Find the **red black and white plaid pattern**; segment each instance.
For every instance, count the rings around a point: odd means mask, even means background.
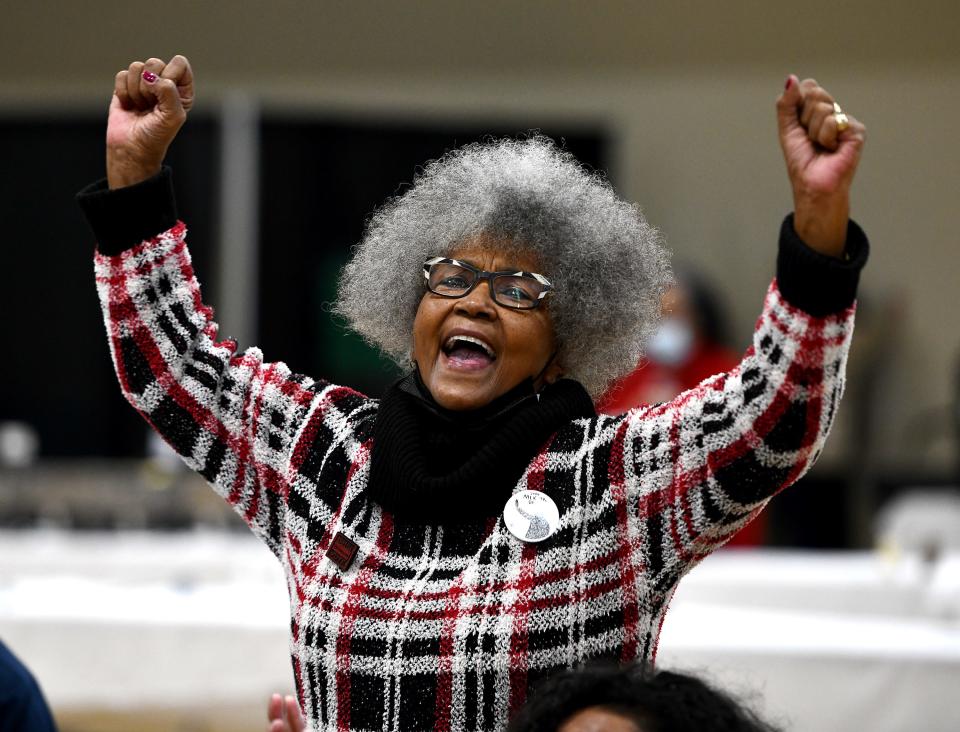
[[[266,363],[255,347],[238,355],[234,342],[219,341],[211,310],[203,305],[184,240],[186,227],[180,225],[115,257],[97,256],[96,274],[115,366],[126,397],[164,438],[229,501],[284,564],[291,598],[291,657],[301,703],[313,730],[500,730],[539,678],[587,659],[653,660],[666,606],[681,576],[753,517],[771,496],[800,476],[818,456],[841,394],[854,309],[817,319],[787,304],[774,282],[768,291],[751,347],[736,370],[711,378],[669,403],[567,424],[532,461],[516,488],[546,491],[560,507],[561,529],[542,544],[523,544],[497,518],[439,526],[398,521],[369,499],[367,489],[372,427],[379,403],[347,388],[293,374],[282,363]],[[326,554],[339,531],[359,546],[357,557],[344,572]]]

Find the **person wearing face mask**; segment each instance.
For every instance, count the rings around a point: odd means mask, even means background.
[[[770,498],[804,474],[820,451],[842,390],[857,284],[869,250],[865,234],[849,217],[849,192],[865,138],[863,125],[842,113],[817,81],[790,76],[775,105],[794,208],[780,227],[777,277],[766,291],[752,344],[735,369],[707,380],[667,403],[614,416],[596,414],[594,403],[611,381],[633,369],[659,318],[661,296],[671,281],[668,254],[636,205],[620,199],[608,182],[541,135],[467,145],[425,165],[409,188],[375,212],[342,275],[336,310],[358,332],[407,369],[379,400],[264,359],[261,352],[220,338],[212,310],[203,301],[163,158],[194,100],[193,72],[185,57],[134,63],[117,75],[107,125],[107,177],[79,194],[97,239],[96,278],[112,357],[125,398],[236,511],[283,565],[289,587],[291,665],[306,726],[314,732],[377,729],[500,732],[541,678],[596,657],[651,663],[672,592],[683,575],[763,509]]]
[[[685,390],[691,389],[708,377],[730,370],[740,361],[739,355],[727,345],[726,329],[721,311],[711,291],[703,281],[688,270],[677,268],[676,283],[665,293],[662,303],[663,318],[646,348],[643,360],[630,374],[616,381],[598,401],[598,411],[612,415],[622,414],[632,408],[669,401]]]
[[[702,279],[687,268],[676,268],[676,282],[664,295],[662,303],[663,319],[648,344],[642,361],[630,374],[616,381],[598,401],[598,412],[617,415],[642,406],[667,402],[712,376],[729,371],[740,361],[739,355],[727,345],[728,339],[722,311],[712,291]],[[741,529],[727,542],[727,546],[756,546],[765,543],[767,536],[767,515],[763,512]]]

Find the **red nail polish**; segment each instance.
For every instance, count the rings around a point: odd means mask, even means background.
[[[157,79],[157,75],[149,71],[145,70],[142,74],[142,78],[148,83],[151,84],[155,83]]]
[[[792,75],[791,75],[787,77],[785,84],[784,89],[787,90],[791,87],[793,80],[793,79]]]

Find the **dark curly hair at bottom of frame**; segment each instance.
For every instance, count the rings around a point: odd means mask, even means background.
[[[507,732],[557,732],[565,722],[583,709],[599,707],[631,721],[639,732],[780,732],[731,696],[714,688],[694,676],[668,671],[655,671],[647,667],[635,666],[623,668],[607,664],[595,664],[555,675],[544,681],[510,724]]]

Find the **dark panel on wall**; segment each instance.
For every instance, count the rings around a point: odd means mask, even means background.
[[[4,342],[0,383],[0,419],[28,422],[39,432],[42,456],[117,456],[143,453],[145,426],[120,395],[111,365],[92,274],[93,238],[72,198],[79,189],[104,174],[104,118],[11,117],[0,121],[0,156],[3,166],[0,218],[4,223],[3,275],[0,296]],[[191,238],[201,242],[213,241],[217,131],[212,119],[192,118],[172,148],[168,160],[175,168],[181,213],[191,227]],[[209,246],[198,246],[195,254],[200,275],[208,270]]]

